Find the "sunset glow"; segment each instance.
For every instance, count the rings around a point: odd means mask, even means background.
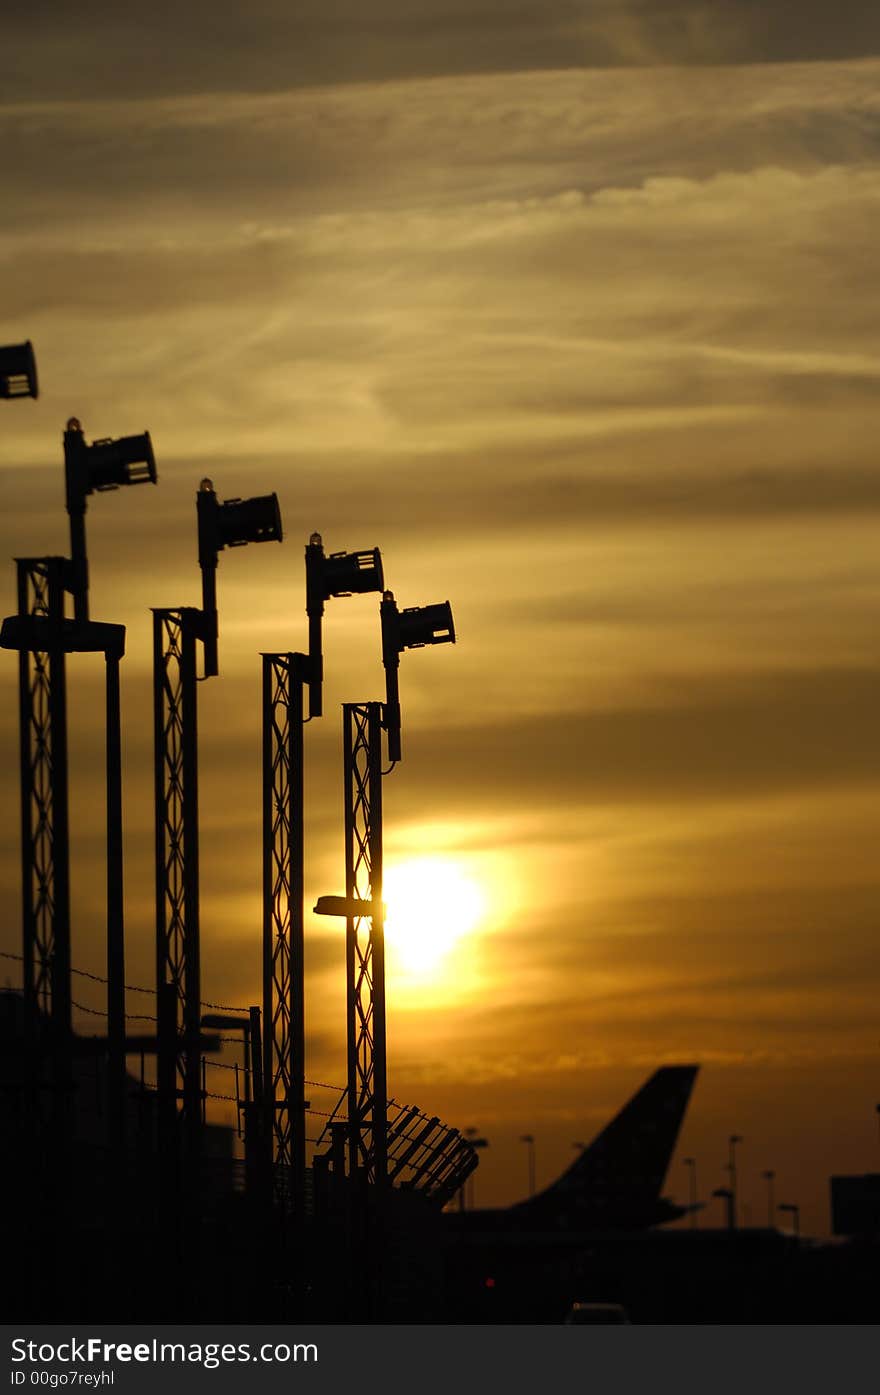
[[[478,927],[485,910],[485,897],[482,889],[451,858],[425,856],[393,865],[386,870],[383,890],[387,910],[385,926],[390,966],[416,978],[432,977],[442,973],[444,961],[458,943]]]

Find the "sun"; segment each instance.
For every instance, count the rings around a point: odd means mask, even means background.
[[[383,900],[386,906],[385,933],[390,958],[401,971],[413,976],[425,977],[434,975],[460,940],[474,930],[484,914],[485,898],[480,888],[453,859],[430,855],[390,864],[385,868],[383,882]]]

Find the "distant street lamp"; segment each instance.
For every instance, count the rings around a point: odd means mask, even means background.
[[[730,1205],[730,1212],[732,1220],[731,1229],[737,1229],[737,1178],[735,1149],[737,1145],[743,1141],[742,1136],[732,1133],[729,1137],[729,1161],[727,1167],[730,1178],[730,1190],[731,1194]]]
[[[773,1228],[775,1218],[774,1201],[774,1188],[775,1170],[769,1169],[762,1172],[762,1178],[767,1181],[768,1187],[768,1228]]]
[[[687,1157],[683,1159],[683,1164],[689,1168],[690,1175],[689,1184],[690,1220],[691,1228],[696,1228],[697,1224],[697,1190],[696,1159],[692,1157]]]
[[[470,1174],[461,1190],[460,1197],[460,1209],[464,1211],[466,1202],[470,1209],[474,1210],[475,1184],[475,1176],[476,1168]],[[463,1134],[467,1139],[471,1147],[478,1149],[483,1149],[489,1146],[489,1140],[484,1137],[479,1136],[479,1130],[471,1125],[463,1130]],[[465,1194],[467,1188],[467,1198]]]
[[[790,1213],[793,1218],[793,1228],[795,1236],[799,1237],[800,1233],[799,1210],[799,1206],[795,1204],[780,1203],[777,1209],[780,1212]]]
[[[533,1135],[529,1134],[520,1136],[520,1141],[526,1144],[528,1149],[528,1166],[529,1188],[529,1197],[533,1196],[535,1192],[535,1139]]]

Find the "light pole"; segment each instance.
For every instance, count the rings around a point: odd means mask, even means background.
[[[793,1218],[793,1228],[795,1237],[799,1237],[800,1233],[799,1210],[799,1206],[795,1204],[780,1203],[777,1209],[780,1212],[790,1213]]]
[[[731,1229],[737,1229],[737,1191],[736,1146],[743,1141],[742,1136],[732,1133],[729,1137],[729,1155],[728,1170],[730,1178],[730,1197]]]
[[[696,1159],[692,1157],[687,1157],[683,1159],[683,1163],[689,1170],[689,1192],[690,1214],[690,1224],[691,1228],[696,1228],[697,1224],[697,1190]]]
[[[525,1134],[520,1137],[520,1141],[526,1144],[528,1149],[528,1166],[529,1188],[529,1197],[533,1196],[535,1192],[535,1139],[533,1135],[529,1134]]]
[[[475,1171],[470,1173],[461,1190],[460,1197],[460,1209],[464,1210],[468,1206],[474,1210],[474,1185]],[[467,1139],[471,1147],[478,1149],[483,1149],[489,1146],[489,1140],[479,1135],[479,1130],[473,1126],[463,1129],[463,1134]],[[467,1198],[465,1192],[469,1188]]]
[[[772,1228],[774,1224],[775,1211],[774,1206],[774,1187],[775,1171],[771,1169],[767,1169],[762,1172],[762,1178],[767,1181],[768,1191],[768,1228]]]

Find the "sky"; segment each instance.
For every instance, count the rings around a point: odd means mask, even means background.
[[[151,430],[160,484],[89,501],[92,616],[129,627],[123,675],[128,982],[149,985],[153,974],[150,607],[199,603],[193,496],[206,475],[222,498],[278,492],[286,541],[220,556],[220,676],[200,688],[204,996],[242,1005],[260,1000],[260,652],[306,647],[302,547],[317,528],[328,551],[379,546],[400,606],[452,601],[458,643],[403,656],[404,762],[385,782],[387,867],[417,867],[441,906],[446,874],[472,897],[448,903],[454,941],[427,972],[408,968],[404,943],[427,933],[411,925],[389,949],[389,1078],[394,1097],[489,1138],[475,1185],[478,1203],[505,1204],[526,1191],[525,1131],[536,1136],[538,1184],[549,1182],[659,1063],[702,1064],[666,1192],[687,1200],[686,1154],[696,1157],[702,1197],[726,1182],[727,1136],[738,1133],[743,1218],[763,1221],[767,1167],[809,1231],[828,1232],[828,1174],[878,1169],[877,741],[878,312],[876,230],[880,201],[880,17],[860,0],[707,4],[640,0],[407,0],[136,6],[49,1],[6,17],[0,71],[4,185],[0,216],[0,342],[34,341],[42,384],[39,401],[0,404],[0,555],[65,553],[61,436],[68,416],[81,418],[88,440]],[[343,886],[340,703],[383,696],[376,597],[327,603],[325,719],[307,728],[307,901]],[[102,973],[101,662],[70,664],[74,965]],[[344,964],[338,928],[307,917],[308,1075],[330,1084],[344,1081]],[[2,947],[20,950],[15,661],[0,663]],[[79,979],[77,1000],[100,1009],[100,987]]]

